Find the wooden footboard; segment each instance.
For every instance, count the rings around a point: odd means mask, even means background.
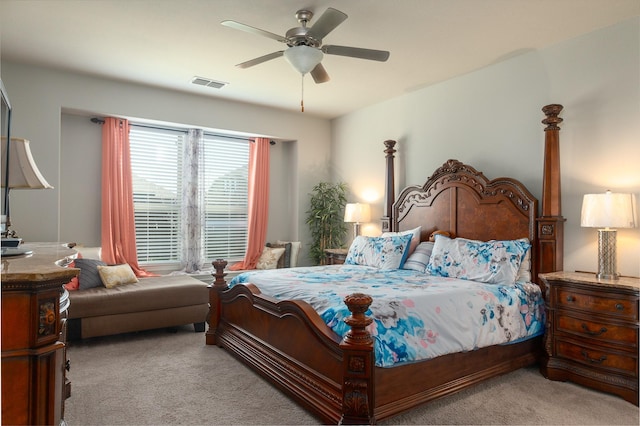
[[[225,261],[215,261],[216,277],[210,288],[210,301],[211,307],[206,342],[223,347],[322,420],[333,424],[343,421],[343,414],[346,410],[353,423],[363,423],[360,413],[373,411],[366,404],[363,409],[361,400],[369,393],[369,383],[358,377],[352,379],[347,386],[356,389],[343,398],[344,378],[354,375],[343,373],[345,354],[349,354],[348,359],[353,359],[354,353],[361,356],[362,364],[355,365],[353,360],[350,368],[366,378],[371,379],[371,365],[373,358],[373,346],[363,324],[358,330],[359,319],[353,319],[355,333],[351,340],[344,342],[328,327],[308,304],[300,301],[277,301],[263,294],[254,285],[239,285],[229,289],[224,279]],[[363,368],[368,368],[368,372],[364,375]],[[351,412],[359,413],[355,417]],[[368,303],[361,314],[368,308]],[[362,302],[354,301],[355,305]]]

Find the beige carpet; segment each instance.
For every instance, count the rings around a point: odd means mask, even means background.
[[[68,352],[72,367],[68,375],[72,383],[72,395],[66,402],[65,419],[69,425],[283,425],[318,424],[317,420],[221,349],[205,345],[204,333],[194,333],[191,327],[183,327],[173,334],[163,330],[93,339],[71,343]],[[639,425],[639,408],[617,397],[593,391],[570,383],[554,382],[544,379],[535,368],[526,368],[495,379],[388,420],[384,424],[434,424],[621,425]]]

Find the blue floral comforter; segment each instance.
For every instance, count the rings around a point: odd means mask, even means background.
[[[376,365],[384,367],[433,358],[450,353],[468,351],[492,345],[510,343],[540,335],[544,330],[544,306],[540,288],[536,284],[520,282],[510,285],[488,284],[453,278],[440,277],[403,269],[385,270],[359,265],[329,265],[313,267],[305,267],[245,272],[233,278],[229,286],[241,283],[254,283],[264,294],[277,299],[298,299],[309,303],[337,335],[344,336],[349,328],[342,320],[350,314],[343,300],[345,296],[357,292],[369,294],[374,300],[367,314],[375,320],[368,328],[374,339]]]

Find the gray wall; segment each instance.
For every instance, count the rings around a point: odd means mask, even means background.
[[[111,115],[159,122],[183,124],[215,130],[232,131],[267,137],[280,141],[272,148],[272,169],[270,213],[268,239],[300,240],[308,243],[308,232],[304,219],[309,193],[317,181],[329,179],[330,139],[330,121],[284,111],[188,94],[9,62],[2,62],[1,75],[14,109],[12,135],[30,140],[33,154],[40,171],[56,189],[39,191],[12,191],[11,198],[13,228],[27,241],[76,241],[88,245],[99,245],[100,224],[100,161],[99,154],[100,128],[87,120],[92,115]],[[307,262],[304,246],[300,261]]]
[[[544,132],[542,106],[552,103],[564,104],[562,129],[560,133],[563,215],[566,219],[564,265],[566,270],[596,271],[597,267],[597,234],[595,229],[579,227],[582,196],[586,193],[612,191],[640,193],[640,18],[636,17],[614,26],[591,33],[539,51],[531,51],[471,73],[424,88],[336,119],[332,124],[332,152],[334,179],[348,181],[353,189],[352,199],[373,201],[373,217],[382,216],[383,177],[384,159],[382,140],[390,139],[398,140],[396,179],[399,187],[411,184],[422,184],[435,169],[451,158],[470,164],[491,178],[508,176],[520,179],[538,199],[542,191]],[[618,269],[623,274],[640,276],[640,228],[618,230]],[[381,231],[377,222],[363,227],[363,233],[373,235]]]

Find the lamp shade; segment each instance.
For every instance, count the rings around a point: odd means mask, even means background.
[[[583,200],[581,216],[581,227],[607,228],[631,228],[636,227],[636,202],[634,194],[624,193],[614,193],[607,191],[606,193],[594,194],[585,194]]]
[[[313,70],[321,61],[323,57],[323,52],[316,48],[304,45],[290,47],[284,51],[284,57],[295,69],[303,75]]]
[[[11,138],[10,144],[7,144],[7,140],[4,136],[2,139],[2,166],[3,170],[2,174],[1,187],[13,189],[51,189],[53,188],[42,175],[36,165],[29,146],[29,141],[25,139],[15,138]],[[8,166],[9,176],[7,185],[7,177],[4,169],[7,164],[7,145],[9,145],[9,159]]]
[[[348,203],[345,208],[345,212],[344,221],[352,223],[362,223],[369,222],[371,217],[370,210],[370,205],[361,203]]]

